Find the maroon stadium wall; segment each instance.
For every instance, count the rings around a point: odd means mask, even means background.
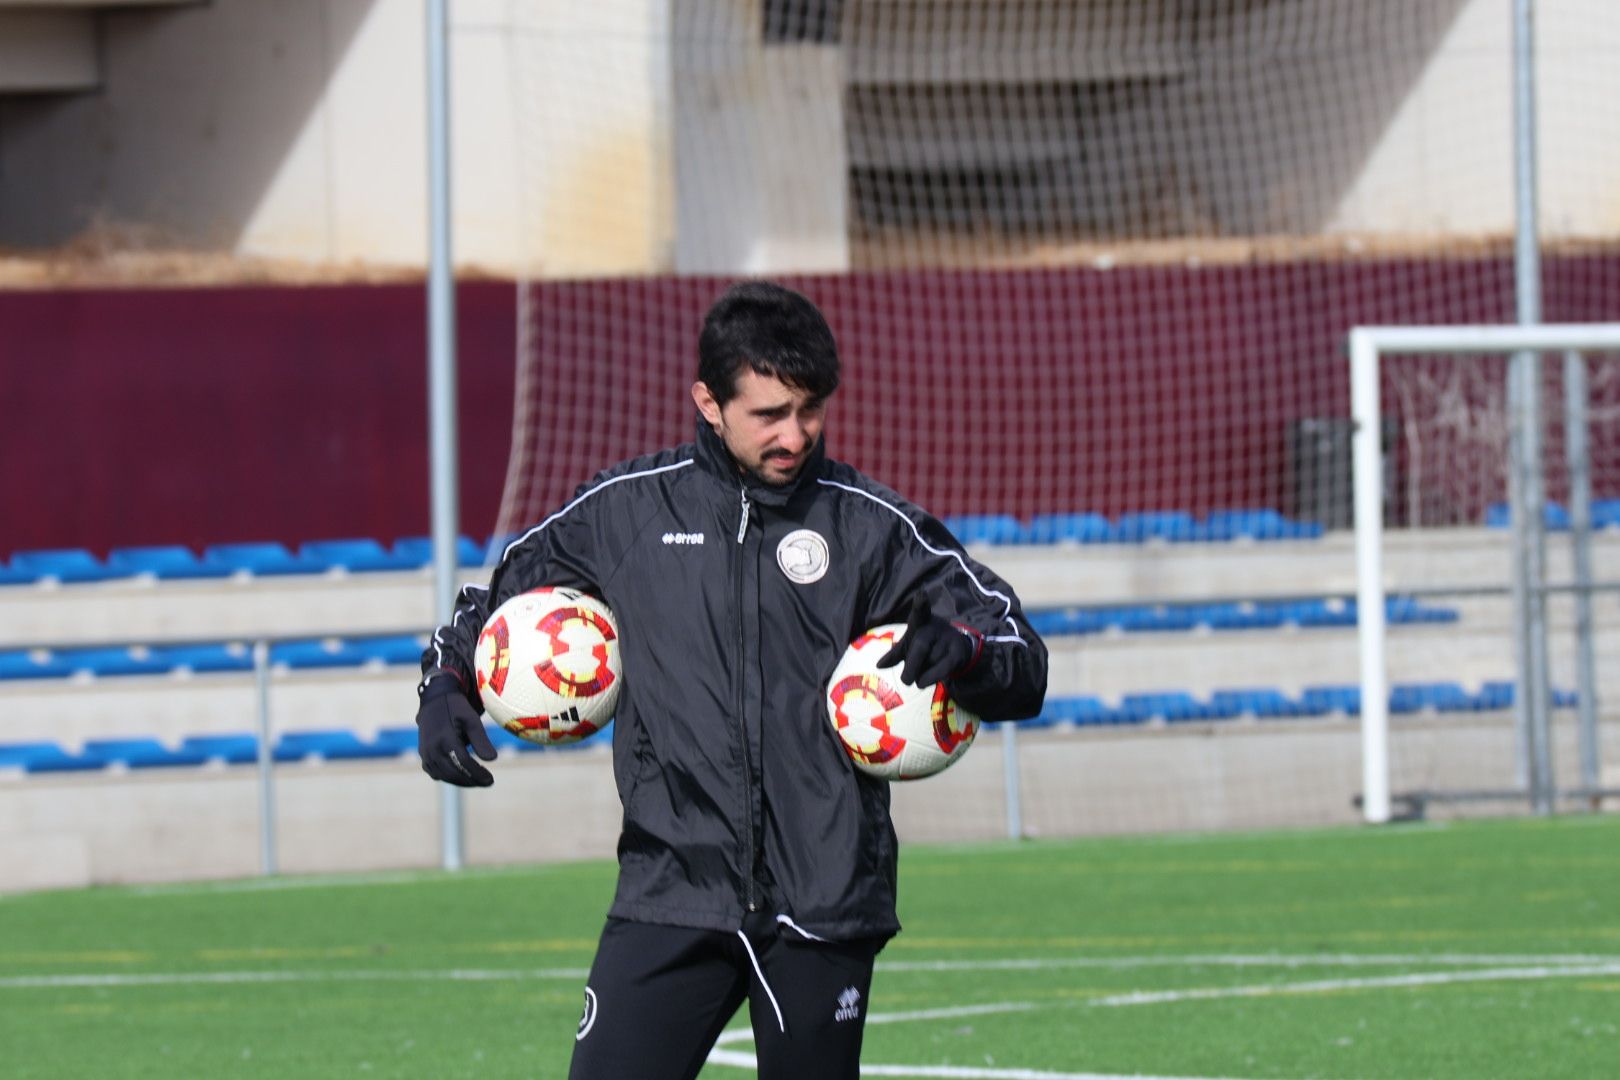
[[[1507,260],[1383,260],[1203,267],[880,273],[792,279],[825,307],[847,361],[845,385],[830,427],[829,448],[941,515],[998,511],[1188,509],[1283,505],[1287,427],[1301,417],[1348,415],[1344,331],[1353,324],[1504,321],[1512,316],[1512,270]],[[429,532],[425,294],[418,285],[0,292],[1,551],[157,544],[423,535]],[[572,406],[560,389],[540,419],[543,503],[556,506],[599,466],[690,435],[691,411],[685,400],[702,313],[723,282],[673,277],[537,285],[536,332],[548,387],[598,387]],[[493,529],[508,457],[517,293],[510,282],[461,285],[458,318],[463,532],[482,538]],[[1547,321],[1588,321],[1612,312],[1612,298],[1580,287],[1583,280],[1616,281],[1620,258],[1548,259]],[[1594,447],[1620,446],[1620,430],[1594,431]]]
[[[0,468],[6,511],[0,529],[0,552],[62,546],[105,552],[116,546],[180,543],[197,547],[219,542],[425,535],[430,531],[425,291],[420,285],[296,288],[274,287],[0,293],[0,366],[6,373],[0,408],[6,449]],[[460,443],[467,476],[462,510],[468,522],[493,522],[509,440],[514,325],[512,285],[480,283],[459,289]]]

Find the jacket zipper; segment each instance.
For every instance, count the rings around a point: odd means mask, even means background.
[[[743,611],[745,567],[743,558],[738,557],[735,585],[738,672],[737,679],[737,713],[743,759],[744,781],[745,848],[744,857],[745,906],[750,913],[758,910],[754,889],[754,824],[752,812],[752,798],[754,782],[750,763],[746,717],[746,673],[743,661],[746,654],[746,647]],[[741,490],[741,512],[737,537],[739,548],[745,543],[752,503],[744,486]]]

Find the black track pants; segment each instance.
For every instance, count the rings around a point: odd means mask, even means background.
[[[740,934],[609,920],[602,934],[585,993],[586,1001],[572,1060],[569,1080],[689,1080],[696,1077],[721,1031],[743,1002],[748,1001],[761,1080],[856,1080],[873,963],[881,942],[837,943],[812,941],[767,916],[749,918]]]

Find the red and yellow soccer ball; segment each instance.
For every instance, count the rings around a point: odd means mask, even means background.
[[[979,730],[980,717],[956,704],[943,683],[920,689],[901,680],[901,665],[884,668],[875,666],[905,632],[905,624],[888,624],[871,629],[850,644],[828,683],[825,702],[832,725],[856,767],[867,774],[891,780],[911,780],[931,776],[950,766],[966,752]]]
[[[478,640],[475,657],[478,688],[486,713],[510,733],[543,746],[577,742],[605,727],[613,717],[622,681],[619,633],[613,614],[602,601],[573,589],[547,587],[520,594],[505,601],[488,618]]]

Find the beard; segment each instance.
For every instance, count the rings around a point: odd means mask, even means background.
[[[797,479],[808,458],[801,458],[790,472],[770,472],[773,462],[792,459],[770,454],[756,466],[744,466],[743,471],[758,482],[770,487],[784,487]]]

